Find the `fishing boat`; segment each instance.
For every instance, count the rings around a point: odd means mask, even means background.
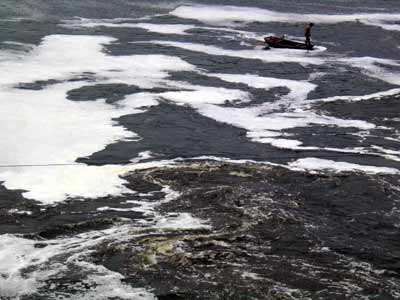
[[[294,41],[288,40],[281,37],[271,36],[269,36],[264,38],[265,43],[270,47],[275,48],[283,48],[294,49],[309,50],[313,50],[314,45],[312,45],[308,47],[305,43]]]

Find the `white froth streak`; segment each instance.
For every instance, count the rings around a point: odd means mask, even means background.
[[[164,24],[142,23],[126,23],[104,22],[100,22],[84,20],[78,21],[70,21],[64,24],[61,24],[61,26],[71,28],[82,28],[80,27],[87,28],[103,27],[112,28],[125,28],[142,29],[147,31],[152,32],[163,34],[170,34],[187,35],[186,31],[196,28],[197,27],[193,25],[175,24]]]
[[[375,20],[365,19],[367,20],[362,20],[362,23],[366,25],[374,26],[379,27],[385,30],[392,31],[400,31],[400,25],[398,24],[389,24],[382,22],[384,20]]]
[[[392,26],[388,27],[384,22],[393,21],[400,21],[400,14],[380,13],[345,14],[330,15],[326,14],[310,14],[284,13],[270,10],[251,7],[233,6],[201,5],[183,5],[170,12],[170,14],[181,18],[198,20],[204,23],[213,24],[228,24],[232,26],[238,26],[237,22],[247,23],[254,22],[272,22],[295,23],[305,23],[312,22],[320,24],[333,24],[345,22],[361,22],[368,25],[379,26],[385,29],[396,30],[399,28]]]
[[[382,167],[368,166],[355,164],[351,163],[328,160],[316,158],[303,158],[290,163],[288,165],[290,168],[295,169],[309,171],[322,171],[345,172],[364,172],[370,174],[399,174],[400,172],[399,170],[392,168]]]
[[[317,158],[305,158],[299,159],[290,163],[286,165],[282,164],[272,163],[267,161],[241,160],[236,160],[224,157],[208,156],[202,156],[191,158],[191,160],[210,160],[222,162],[226,162],[236,164],[245,164],[247,163],[261,165],[259,164],[269,167],[280,167],[294,171],[299,172],[310,171],[308,172],[327,171],[331,171],[339,173],[344,172],[364,172],[368,174],[399,174],[400,170],[393,168],[379,167],[349,163],[345,162],[335,161]]]
[[[313,103],[324,102],[333,102],[337,101],[356,102],[370,100],[374,99],[374,100],[378,101],[385,97],[390,96],[399,95],[400,93],[400,88],[397,88],[386,91],[370,94],[361,96],[337,96],[319,99],[309,100],[308,99],[307,103],[303,103],[304,105],[315,104]]]
[[[204,223],[204,221],[197,218],[194,218],[191,214],[187,213],[172,213],[165,216],[161,216],[157,218],[157,223],[156,221],[155,228],[165,230],[169,230],[178,228],[183,230],[192,229],[211,229],[211,226]]]

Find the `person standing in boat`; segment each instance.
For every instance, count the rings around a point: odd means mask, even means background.
[[[314,23],[308,23],[310,24],[306,25],[305,30],[305,42],[307,49],[311,49],[312,48],[311,41],[311,29],[314,25]]]

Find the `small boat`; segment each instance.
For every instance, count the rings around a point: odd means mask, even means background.
[[[265,43],[270,47],[277,48],[299,49],[304,50],[312,50],[314,46],[312,45],[308,48],[305,43],[288,40],[285,39],[280,37],[273,36],[269,36],[264,38]]]

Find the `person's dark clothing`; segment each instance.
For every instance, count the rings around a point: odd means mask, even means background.
[[[312,48],[311,39],[310,40],[311,36],[311,29],[313,25],[311,22],[310,24],[308,24],[305,28],[305,43],[307,48],[310,49]]]

